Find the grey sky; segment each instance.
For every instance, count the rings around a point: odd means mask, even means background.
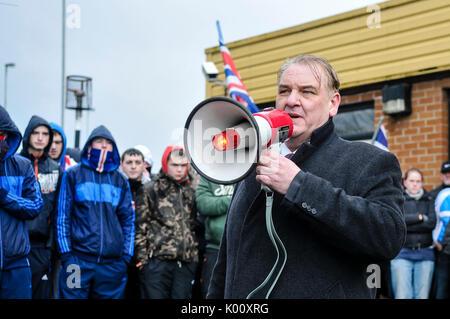
[[[155,164],[153,172],[159,170],[162,153],[167,145],[180,144],[182,140],[181,132],[189,113],[205,96],[205,82],[200,66],[205,59],[204,49],[218,45],[218,38],[215,21],[219,19],[226,43],[285,28],[374,4],[375,0],[230,0],[226,1],[208,0],[168,0],[164,1],[142,0],[66,0],[66,5],[77,5],[80,10],[80,28],[66,29],[66,75],[85,75],[93,78],[93,102],[94,112],[84,112],[81,136],[81,148],[91,130],[101,124],[109,128],[116,140],[120,152],[137,144],[147,145],[151,149]],[[33,113],[61,125],[61,58],[62,0],[0,0],[0,105],[4,100],[4,63],[14,62],[17,67],[8,69],[8,111],[22,133]],[[65,115],[65,129],[70,147],[74,146],[74,133],[75,111],[66,110]]]

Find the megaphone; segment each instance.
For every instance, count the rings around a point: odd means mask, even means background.
[[[288,114],[280,110],[265,111],[253,114],[242,104],[230,98],[224,97],[214,97],[205,100],[198,104],[189,115],[185,125],[184,136],[184,147],[192,165],[197,172],[209,181],[220,184],[233,184],[245,178],[251,172],[258,162],[261,151],[276,143],[282,142],[291,136],[293,129],[292,120]]]

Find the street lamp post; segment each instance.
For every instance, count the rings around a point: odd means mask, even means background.
[[[6,63],[5,65],[4,82],[4,108],[7,109],[7,80],[8,68],[11,67],[15,67],[15,64],[13,63]]]
[[[92,104],[92,78],[86,76],[76,75],[70,75],[66,77],[66,94],[65,107],[76,111],[75,136],[75,148],[79,149],[80,142],[81,128],[81,121],[82,111],[93,111]]]

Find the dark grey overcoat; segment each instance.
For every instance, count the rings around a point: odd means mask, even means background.
[[[404,199],[401,186],[401,171],[398,161],[394,155],[366,143],[345,141],[336,135],[331,118],[325,125],[313,132],[310,142],[302,144],[292,159],[301,169],[292,182],[285,196],[274,193],[273,220],[275,228],[286,248],[288,256],[286,265],[269,298],[372,298],[376,295],[373,286],[378,284],[373,270],[380,261],[395,258],[405,242],[406,230],[403,211]],[[276,252],[268,235],[265,222],[265,193],[255,178],[254,172],[238,185],[229,209],[227,220],[218,258],[209,289],[208,298],[244,298],[266,278],[276,260]],[[253,297],[264,298],[271,283]]]

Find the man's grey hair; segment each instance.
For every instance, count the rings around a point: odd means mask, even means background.
[[[321,80],[320,71],[317,66],[321,67],[327,79],[326,85],[329,91],[332,93],[338,92],[340,87],[340,82],[338,76],[336,72],[326,59],[321,57],[307,54],[302,54],[292,58],[288,58],[284,64],[280,68],[278,74],[278,86],[280,85],[280,81],[283,74],[291,65],[296,64],[303,64],[308,66],[311,70],[318,81],[320,86]]]

